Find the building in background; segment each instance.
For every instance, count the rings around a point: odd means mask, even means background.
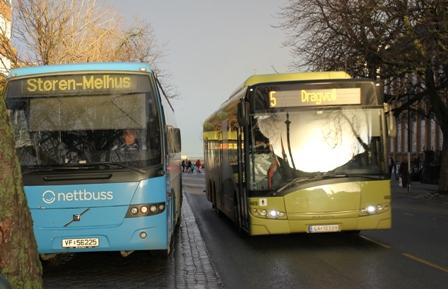
[[[7,39],[8,41],[11,37],[11,30],[12,24],[11,26],[12,16],[12,0],[0,0],[0,27],[1,39],[3,40]],[[8,72],[11,67],[11,61],[6,55],[5,51],[0,47],[0,73],[5,74]]]
[[[431,112],[425,104],[421,103],[420,105],[411,107],[410,112],[406,110],[401,113],[397,120],[397,136],[389,141],[389,151],[391,156],[397,164],[407,164],[408,152],[410,152],[411,163],[410,167],[411,178],[415,181],[419,181],[436,184],[439,178],[439,174],[443,139],[443,135],[439,125],[431,114]]]

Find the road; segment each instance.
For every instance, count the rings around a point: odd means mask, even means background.
[[[429,199],[420,198],[419,194],[407,195],[402,192],[393,195],[393,230],[361,232],[360,237],[341,234],[322,234],[318,235],[304,234],[273,236],[249,237],[239,233],[226,218],[218,216],[212,209],[203,192],[201,176],[187,176],[184,180],[184,189],[186,197],[193,211],[211,259],[225,287],[230,288],[387,288],[395,289],[404,288],[448,288],[448,203],[447,198]]]
[[[156,253],[140,252],[136,252],[125,258],[121,257],[119,253],[85,253],[76,254],[70,261],[65,264],[56,266],[44,266],[44,284],[46,289],[110,289],[162,288],[172,287],[174,271],[173,260]]]

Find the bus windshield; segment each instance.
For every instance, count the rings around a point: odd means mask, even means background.
[[[111,89],[99,92],[89,91],[71,92],[69,96],[55,92],[38,95],[21,95],[18,89],[9,89],[7,103],[16,139],[16,149],[23,168],[48,167],[54,168],[65,167],[88,167],[93,164],[116,165],[112,167],[136,167],[140,168],[161,163],[160,124],[155,98],[149,86],[149,77],[139,77],[135,81],[147,81],[147,85],[139,85],[146,88],[136,91],[115,91]],[[20,85],[13,82],[12,87]]]
[[[372,176],[381,176],[385,174],[384,153],[383,149],[384,139],[382,125],[382,113],[380,108],[343,108],[329,109],[324,109],[278,112],[266,114],[256,114],[253,118],[251,148],[251,177],[250,186],[252,190],[279,189],[292,181],[298,183],[302,181],[313,180],[329,177]],[[270,169],[272,181],[266,180]]]

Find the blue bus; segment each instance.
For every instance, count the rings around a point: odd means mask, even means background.
[[[136,250],[164,250],[169,254],[176,225],[179,220],[182,201],[181,189],[180,158],[181,145],[179,129],[175,126],[174,111],[150,65],[139,63],[89,63],[90,64],[55,65],[20,68],[11,71],[7,81],[6,101],[16,140],[16,149],[21,164],[25,193],[32,216],[34,233],[39,252],[44,259],[63,253],[102,251],[120,251],[124,257]]]

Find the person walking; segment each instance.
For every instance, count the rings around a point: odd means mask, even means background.
[[[392,180],[392,177],[396,175],[396,164],[394,160],[391,155],[389,162],[389,175]]]
[[[196,171],[199,173],[201,173],[201,161],[198,159],[195,164],[196,168]]]
[[[403,161],[400,163],[399,174],[399,182],[401,185],[401,187],[405,188],[408,186],[409,180],[409,175],[407,162]]]
[[[187,160],[187,173],[191,173],[193,172],[192,163],[190,160]]]

